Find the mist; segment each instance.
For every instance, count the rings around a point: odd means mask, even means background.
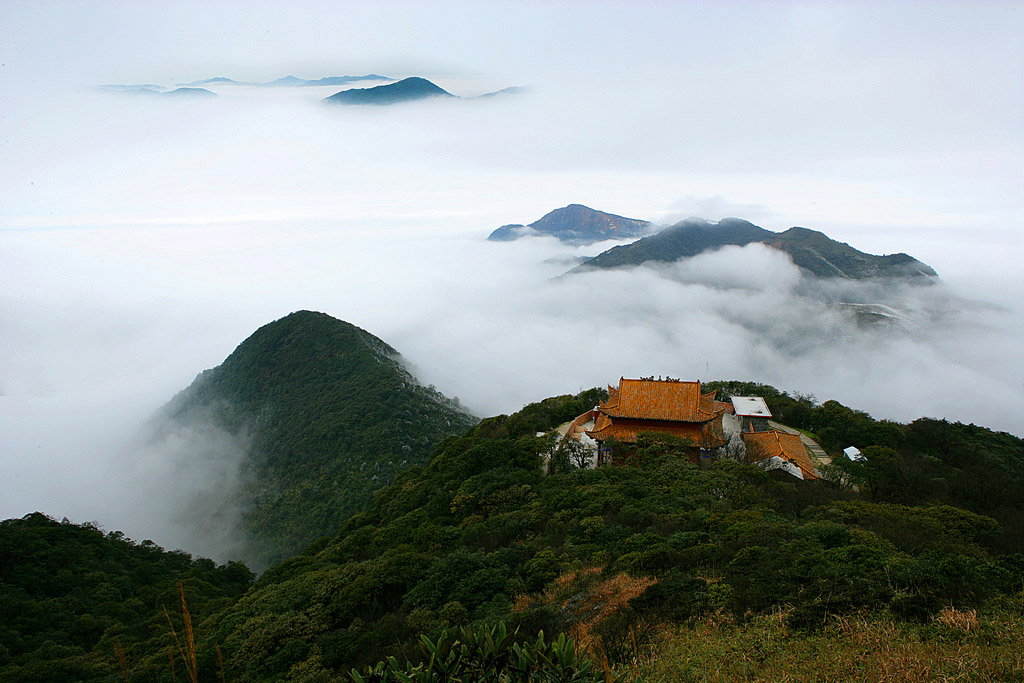
[[[185,19],[123,4],[9,4],[0,7],[0,72],[7,80],[0,98],[0,428],[0,517],[43,511],[223,559],[233,510],[196,510],[197,494],[235,487],[244,442],[201,425],[147,440],[147,420],[202,370],[217,365],[257,327],[299,309],[319,310],[365,328],[398,349],[419,377],[481,416],[513,412],[526,403],[636,376],[750,380],[842,402],[881,418],[943,417],[1022,434],[1024,407],[1024,277],[1020,272],[1024,166],[1021,18],[1009,5],[945,5],[935,10],[882,3],[873,7],[887,22],[847,6],[670,5],[500,5],[472,11],[454,2],[430,12],[396,4],[409,15],[389,24],[382,9],[356,5],[344,21],[318,2],[287,11],[256,3],[248,22],[230,24],[251,5],[220,5],[178,45]],[[781,254],[758,245],[725,249],[681,263],[561,277],[575,257],[594,255],[611,243],[573,249],[545,237],[495,245],[483,239],[500,224],[528,223],[569,202],[664,224],[693,214],[711,220],[737,215],[776,232],[800,224],[872,253],[906,252],[936,268],[942,281],[931,286],[809,281]],[[217,99],[181,101],[100,92],[103,83],[180,83],[215,76],[265,82],[290,73],[306,78],[367,73],[423,76],[466,98],[517,84],[531,88],[514,96],[367,108],[320,105],[336,88],[266,89],[210,86]],[[881,325],[866,325],[844,303],[882,303],[894,315]],[[217,522],[198,535],[182,534],[182,514]],[[497,22],[517,31],[513,38],[472,29]],[[313,18],[339,31],[310,32]]]

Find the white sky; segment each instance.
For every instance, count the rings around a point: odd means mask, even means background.
[[[0,466],[0,518],[37,510],[126,526],[123,516],[96,502],[120,466],[113,456],[143,418],[203,369],[215,365],[258,326],[299,308],[319,309],[365,327],[401,350],[438,388],[486,414],[634,374],[756,379],[850,403],[877,416],[908,420],[924,412],[1023,433],[1022,304],[1024,294],[1024,2],[938,2],[390,2],[30,2],[0,1]],[[478,242],[499,224],[533,221],[552,209],[575,202],[631,217],[668,222],[690,215],[744,217],[771,230],[812,227],[870,253],[908,252],[936,268],[966,316],[894,342],[857,338],[863,362],[825,353],[787,356],[785,335],[751,305],[797,309],[787,266],[755,250],[708,262],[708,276],[748,267],[776,275],[780,289],[737,298],[695,286],[690,273],[593,284],[621,288],[603,321],[586,319],[595,294],[579,285],[544,285],[559,269],[540,262],[567,251],[551,243],[493,246]],[[307,78],[369,73],[424,76],[462,96],[523,84],[532,91],[508,99],[367,110],[323,108],[317,101],[336,89],[266,90],[222,87],[213,102],[182,102],[98,93],[95,84],[151,83],[168,86],[214,76],[264,82],[289,74]],[[764,329],[773,342],[760,348],[752,329]],[[964,298],[1006,307],[1001,314]]]

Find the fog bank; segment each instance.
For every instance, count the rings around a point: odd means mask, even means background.
[[[233,485],[239,443],[198,426],[153,448],[139,444],[146,420],[200,371],[216,365],[256,328],[297,309],[320,310],[365,328],[398,349],[424,380],[483,415],[512,412],[528,402],[640,375],[753,380],[840,401],[880,418],[946,417],[1024,434],[1022,229],[1024,225],[1024,19],[1013,4],[861,5],[673,3],[346,4],[308,2],[286,10],[276,3],[0,3],[0,377],[0,518],[38,510],[192,550],[228,545],[217,526],[203,540],[182,538],[174,519],[199,490]],[[500,224],[531,222],[569,202],[664,224],[693,214],[711,220],[736,215],[775,231],[803,225],[872,253],[906,252],[936,268],[943,283],[925,288],[876,283],[807,283],[783,256],[759,246],[727,249],[679,264],[559,278],[573,260],[611,245],[572,249],[546,238],[496,245],[483,239]],[[202,102],[111,94],[93,88],[101,83],[182,83],[220,75],[253,82],[367,73],[424,76],[461,96],[518,85],[531,87],[516,96],[366,108],[320,106],[332,88],[211,87],[219,96]],[[877,325],[861,325],[845,303],[884,303]]]

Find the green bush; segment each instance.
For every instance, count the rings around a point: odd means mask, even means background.
[[[355,683],[435,683],[461,681],[480,683],[593,683],[624,680],[624,676],[607,678],[603,671],[598,671],[591,661],[577,654],[575,644],[563,635],[549,642],[541,632],[534,642],[517,642],[515,631],[509,632],[505,624],[500,622],[495,625],[476,628],[461,628],[450,633],[445,629],[436,640],[421,636],[420,647],[423,661],[416,665],[402,664],[392,657],[360,672],[352,669],[350,676]]]

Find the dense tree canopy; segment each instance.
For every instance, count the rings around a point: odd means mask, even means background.
[[[194,617],[198,681],[348,681],[354,668],[367,680],[431,680],[430,648],[445,648],[453,666],[479,666],[466,640],[502,630],[502,666],[528,667],[516,652],[551,653],[549,645],[568,635],[585,651],[612,666],[635,661],[636,648],[651,646],[657,633],[713,617],[762,629],[768,614],[786,627],[821,633],[831,617],[874,614],[898,624],[925,623],[998,609],[1024,613],[1024,560],[1021,530],[1024,441],[979,427],[923,418],[908,425],[880,421],[831,401],[822,404],[760,385],[727,383],[712,389],[764,396],[778,420],[816,433],[830,451],[854,443],[868,456],[863,463],[840,461],[823,480],[806,482],[723,459],[700,468],[687,462],[683,443],[667,435],[642,434],[630,465],[581,469],[559,455],[554,436],[539,436],[590,408],[604,396],[597,389],[535,403],[512,415],[491,418],[438,443],[427,463],[407,467],[363,509],[345,519],[333,537],[315,541],[303,553],[271,567],[242,595],[250,575],[241,566],[216,567],[211,563],[37,516],[3,523],[0,680],[116,680],[119,665],[114,648],[123,646],[131,680],[171,680],[170,626],[182,624],[174,586],[181,581]],[[70,547],[40,539],[56,529],[82,537]],[[100,548],[113,548],[121,555],[94,566]],[[583,677],[596,669],[576,658],[572,669]]]
[[[180,629],[182,614],[179,584],[187,596],[187,609],[197,621],[232,604],[252,584],[253,574],[242,564],[230,563],[218,567],[209,559],[195,558],[182,551],[166,551],[147,540],[138,545],[119,532],[105,533],[96,527],[55,521],[38,512],[0,523],[0,681],[76,682],[113,680],[120,677],[117,651],[123,654],[127,668],[140,680],[157,680],[168,664],[167,648],[174,644],[164,607]]]
[[[165,409],[171,420],[183,424],[212,422],[234,434],[244,431],[252,437],[243,466],[243,485],[233,499],[221,502],[243,509],[240,533],[247,541],[245,559],[258,569],[295,554],[319,536],[333,535],[344,518],[369,504],[373,491],[385,485],[406,466],[425,463],[434,444],[445,436],[462,433],[477,420],[432,388],[422,386],[403,367],[396,351],[371,333],[322,313],[299,311],[260,328],[216,368],[205,372]]]

